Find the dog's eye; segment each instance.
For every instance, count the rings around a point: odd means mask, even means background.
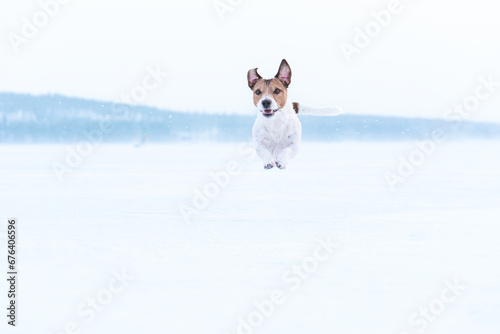
[[[275,89],[274,94],[278,94],[282,91],[280,89]]]
[[[255,93],[256,95],[260,95],[262,92],[260,90],[256,90]]]

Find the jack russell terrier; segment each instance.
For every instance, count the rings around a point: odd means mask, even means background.
[[[253,100],[255,105],[259,112],[252,130],[254,143],[258,154],[263,161],[265,169],[270,169],[276,166],[280,169],[285,169],[289,159],[297,155],[301,140],[301,124],[297,116],[298,113],[311,115],[326,116],[335,116],[343,113],[339,107],[315,107],[287,100],[287,89],[291,82],[291,68],[284,58],[275,77],[271,79],[263,79],[258,73],[256,68],[248,71],[248,84],[254,93]]]

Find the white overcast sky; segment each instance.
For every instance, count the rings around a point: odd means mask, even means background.
[[[352,43],[356,26],[361,28],[372,19],[369,12],[387,8],[388,0],[367,1],[363,0],[330,1],[322,0],[242,0],[221,20],[213,6],[214,0],[159,1],[145,0],[71,0],[25,45],[20,45],[20,53],[15,53],[8,39],[9,32],[21,34],[24,16],[30,19],[41,9],[38,0],[2,1],[0,5],[0,91],[40,94],[51,93],[112,101],[142,82],[147,66],[159,66],[169,72],[169,76],[159,88],[150,94],[144,104],[163,108],[190,111],[225,112],[254,115],[251,94],[246,82],[246,72],[256,66],[264,77],[273,77],[282,58],[286,58],[292,67],[293,76],[289,95],[295,101],[319,105],[338,105],[351,114],[372,114],[426,117],[442,117],[446,109],[474,94],[480,76],[491,75],[500,82],[500,5],[497,0],[401,0],[402,12],[394,16],[390,24],[348,63],[340,50],[341,42]],[[495,95],[480,104],[479,109],[472,113],[470,120],[500,122],[500,86]],[[238,0],[220,0],[227,4]]]

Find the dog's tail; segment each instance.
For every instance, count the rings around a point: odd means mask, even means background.
[[[305,104],[296,102],[293,102],[293,109],[295,110],[296,114],[313,115],[318,116],[336,116],[344,113],[342,109],[339,107],[319,107]]]

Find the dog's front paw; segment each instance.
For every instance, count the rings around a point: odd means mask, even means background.
[[[279,169],[285,169],[286,167],[285,163],[278,161],[276,161],[275,164]]]
[[[268,170],[269,169],[273,168],[275,166],[274,163],[270,163],[266,165],[264,165],[264,169]]]

